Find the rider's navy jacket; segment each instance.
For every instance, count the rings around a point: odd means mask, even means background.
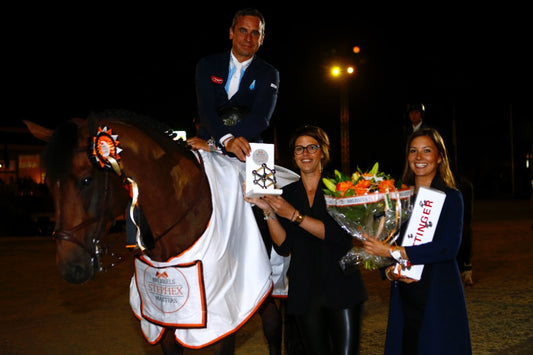
[[[196,68],[196,84],[199,126],[197,134],[200,138],[207,139],[213,137],[218,142],[220,138],[229,133],[236,137],[242,136],[250,141],[260,142],[262,132],[268,127],[277,100],[279,81],[279,72],[271,65],[260,58],[255,56],[243,75],[238,90],[229,101],[225,86],[228,79],[230,56],[230,50],[216,54],[201,59]],[[224,125],[219,112],[229,108],[236,108],[245,113],[235,125],[230,126]]]

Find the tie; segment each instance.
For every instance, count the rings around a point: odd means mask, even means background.
[[[231,98],[238,90],[241,77],[242,66],[239,62],[239,64],[236,64],[234,69],[233,74],[230,80],[227,91],[228,97],[228,99],[232,99]]]

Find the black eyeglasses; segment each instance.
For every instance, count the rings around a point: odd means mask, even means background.
[[[297,155],[302,155],[305,149],[309,154],[313,154],[317,152],[321,147],[319,145],[315,144],[311,144],[304,147],[305,146],[298,145],[294,147],[294,153]]]

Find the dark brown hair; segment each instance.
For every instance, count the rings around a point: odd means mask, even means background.
[[[291,156],[294,156],[295,143],[298,138],[302,136],[308,136],[313,138],[317,141],[321,148],[322,152],[324,156],[322,159],[322,166],[324,166],[328,163],[330,159],[330,155],[329,151],[330,145],[329,138],[327,134],[324,130],[319,127],[308,125],[306,125],[295,130],[289,142],[289,148]]]
[[[235,29],[236,24],[239,17],[244,16],[253,16],[259,18],[259,19],[261,23],[260,27],[263,35],[265,32],[265,20],[263,15],[259,10],[251,8],[246,8],[248,9],[242,9],[236,12],[233,18],[231,28]]]
[[[405,165],[402,180],[406,185],[414,185],[415,181],[415,177],[413,172],[410,168],[408,160],[408,157],[411,144],[414,139],[421,136],[426,136],[430,138],[437,148],[439,155],[442,160],[438,167],[438,175],[447,186],[452,188],[456,188],[455,180],[451,171],[446,148],[442,137],[437,130],[430,128],[422,128],[412,133],[408,139],[405,152]]]

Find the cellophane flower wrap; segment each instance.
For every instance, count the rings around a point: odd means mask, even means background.
[[[363,172],[359,169],[349,177],[335,169],[335,178],[323,178],[325,198],[328,211],[341,227],[352,236],[362,241],[365,240],[365,235],[375,237],[384,243],[390,245],[394,244],[399,235],[400,225],[408,220],[411,210],[411,199],[413,195],[413,189],[408,188],[399,181],[397,182],[388,175],[379,171],[379,164],[375,163],[371,171]],[[392,258],[370,255],[361,247],[353,247],[339,262],[340,266],[346,272],[363,265],[365,269],[372,270],[390,265],[395,262]]]

